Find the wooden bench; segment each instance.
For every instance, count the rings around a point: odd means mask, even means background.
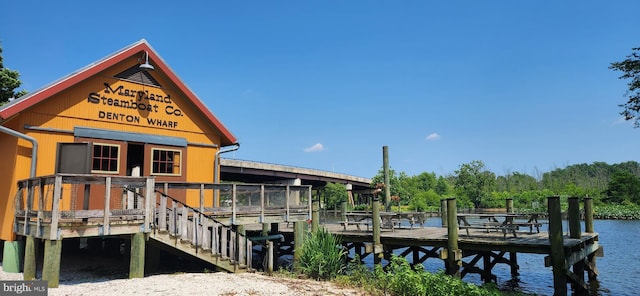
[[[472,225],[459,225],[459,229],[464,229],[469,237],[469,229],[487,230],[485,232],[496,231],[501,231],[503,234],[503,238],[506,238],[507,233],[512,233],[514,237],[517,237],[516,231],[518,230],[518,226],[514,224],[502,224],[495,222],[486,222],[482,224]]]
[[[343,221],[339,224],[342,225],[345,231],[347,230],[347,226],[350,225],[356,225],[357,229],[360,230],[361,230],[360,225],[366,225],[367,229],[368,232],[369,230],[370,222],[368,221]]]

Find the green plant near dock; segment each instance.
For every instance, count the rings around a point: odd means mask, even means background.
[[[341,240],[323,228],[319,228],[318,230],[307,235],[304,240],[301,251],[299,268],[301,273],[318,280],[330,280],[342,273],[345,267],[345,259],[346,255],[341,245]]]
[[[337,278],[336,282],[342,285],[360,287],[372,295],[416,296],[421,295],[472,295],[476,296],[491,295],[525,295],[515,292],[505,292],[501,291],[494,285],[478,286],[444,274],[443,272],[432,273],[425,271],[422,265],[411,266],[405,258],[394,255],[388,267],[384,269],[378,266],[372,271],[362,264],[355,261],[349,264],[344,275]]]
[[[352,262],[346,264],[346,254],[341,245],[340,239],[323,228],[320,228],[314,232],[309,233],[305,238],[301,249],[300,260],[297,272],[317,280],[331,280],[340,285],[363,289],[371,295],[389,295],[396,296],[409,295],[413,296],[426,295],[472,295],[476,296],[493,295],[523,295],[525,294],[501,292],[495,285],[478,286],[447,275],[442,272],[432,273],[425,271],[422,265],[411,266],[405,258],[393,255],[389,265],[384,269],[378,265],[371,271],[357,256]]]

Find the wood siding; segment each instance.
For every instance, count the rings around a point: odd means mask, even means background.
[[[7,127],[35,138],[39,145],[36,176],[51,175],[55,171],[57,142],[76,142],[72,132],[75,127],[82,127],[161,136],[184,138],[189,143],[206,144],[204,145],[189,145],[183,149],[183,168],[182,175],[178,177],[157,177],[162,181],[214,182],[214,158],[221,141],[221,134],[183,93],[179,92],[176,84],[160,71],[149,72],[163,87],[152,86],[113,77],[138,63],[136,55],[119,63],[104,71],[50,97],[2,124]],[[13,218],[13,199],[16,192],[16,180],[28,178],[31,161],[31,143],[0,132],[0,163],[3,167],[0,173],[0,240],[13,240],[12,224]],[[142,103],[148,106],[145,110],[115,106],[117,100],[119,105],[137,103]],[[186,195],[185,200],[189,205],[199,203],[200,197],[195,193]],[[67,131],[61,132],[29,129],[24,126],[31,126],[43,129]],[[63,198],[62,204],[66,209],[71,206],[70,199]],[[144,92],[146,97],[140,98],[138,91]],[[148,176],[149,170],[148,166],[143,173]],[[121,168],[121,175],[126,172],[126,168]],[[126,152],[127,145],[122,145],[122,149]],[[68,193],[75,190],[69,188]],[[150,100],[152,93],[154,100]]]

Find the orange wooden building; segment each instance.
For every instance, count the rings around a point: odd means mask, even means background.
[[[153,176],[159,181],[216,182],[219,174],[216,159],[224,147],[227,151],[239,148],[234,136],[178,77],[145,40],[141,40],[61,79],[47,86],[0,107],[0,227],[0,239],[6,243],[16,240],[13,228],[14,212],[14,196],[17,190],[17,181],[32,177],[64,173],[96,174],[122,176],[132,175]],[[62,207],[71,207],[72,200],[62,200]],[[184,197],[187,204],[191,203],[188,197]]]

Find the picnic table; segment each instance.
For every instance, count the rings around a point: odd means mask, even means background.
[[[501,231],[506,239],[507,233],[511,233],[514,237],[518,237],[516,233],[519,229],[519,227],[529,227],[532,234],[534,226],[539,234],[541,224],[538,220],[538,214],[522,214],[500,213],[482,213],[480,214],[458,214],[457,217],[458,224],[460,229],[465,229],[468,236],[469,234],[469,229],[475,229],[486,230],[487,232],[494,231]],[[480,220],[480,223],[470,223],[470,219]],[[525,222],[524,219],[528,219]]]
[[[367,231],[369,231],[369,226],[372,225],[372,213],[356,212],[349,212],[345,214],[345,220],[340,223],[344,228],[344,230],[347,230],[347,226],[352,225],[356,226],[357,230],[361,230],[360,225],[364,225],[367,227]],[[397,221],[397,217],[396,213],[392,212],[380,212],[381,228],[385,228],[390,229],[393,231],[395,230],[395,224]]]

